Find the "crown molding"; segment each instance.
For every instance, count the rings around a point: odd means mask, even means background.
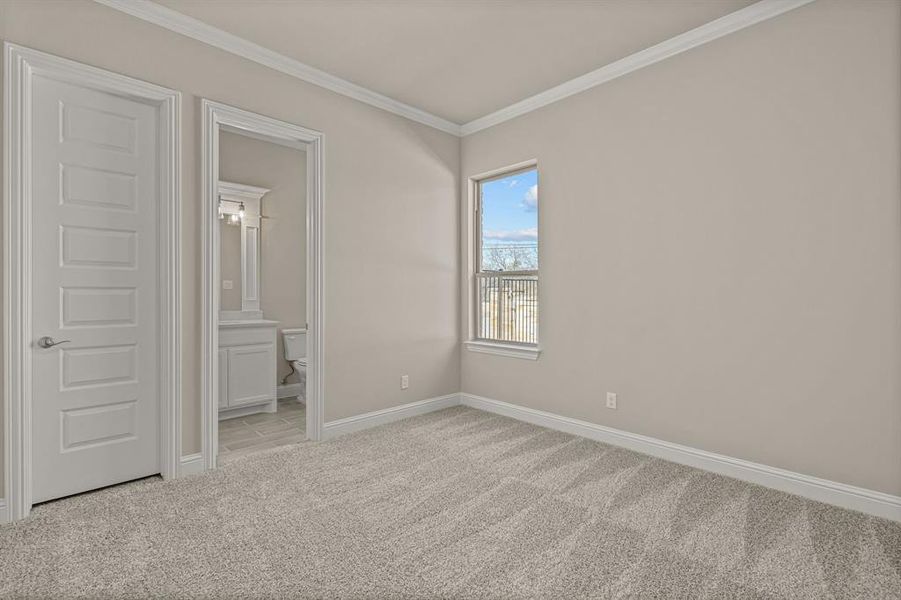
[[[676,55],[812,2],[815,0],[760,0],[760,1],[660,43],[613,62],[595,70],[489,114],[464,124],[461,128],[461,135],[466,136],[520,116]]]
[[[220,196],[226,196],[231,199],[254,201],[258,201],[271,190],[266,188],[221,180],[218,181],[217,191]]]
[[[94,0],[101,4],[244,58],[339,94],[456,136],[460,136],[460,125],[358,85],[276,52],[149,0]]]
[[[372,106],[456,136],[466,136],[515,118],[707,43],[815,1],[811,0],[763,0],[604,66],[477,119],[461,125],[358,85],[276,52],[149,0],[93,0],[99,3],[302,80]]]

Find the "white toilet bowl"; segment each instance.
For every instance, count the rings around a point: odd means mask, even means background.
[[[284,358],[289,362],[299,378],[301,383],[305,385],[306,379],[307,358],[306,357],[306,342],[307,330],[303,328],[295,328],[293,329],[282,329],[282,335],[284,350]]]

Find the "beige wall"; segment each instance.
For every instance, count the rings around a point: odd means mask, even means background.
[[[541,324],[543,355],[535,362],[463,352],[462,373],[464,391],[791,470],[901,495],[901,45],[901,5],[896,2],[822,0],[463,140],[463,177],[535,157],[540,168]],[[619,410],[603,408],[606,390],[619,392]]]
[[[306,323],[306,152],[226,132],[220,133],[220,178],[227,181],[263,187],[270,190],[262,200],[261,245],[261,307],[265,318],[279,321],[278,329],[304,327]],[[281,333],[277,337],[278,382],[292,371],[285,360]],[[240,310],[240,291],[237,309]],[[227,291],[222,290],[223,300]]]
[[[200,278],[199,161],[200,147],[199,98],[205,97],[315,129],[325,133],[325,368],[326,420],[332,420],[459,390],[458,317],[458,208],[459,139],[329,92],[87,0],[29,2],[12,0],[0,2],[0,38],[182,91],[182,110],[182,236],[184,454],[199,451]],[[399,375],[410,373],[410,390],[399,390]]]
[[[462,143],[446,135],[301,82],[85,0],[0,3],[0,37],[183,91],[184,453],[199,449],[199,97],[207,97],[320,130],[326,134],[326,416],[331,420],[459,389],[779,467],[901,495],[901,176],[901,44],[898,2],[822,0],[468,138]],[[459,352],[459,177],[535,157],[541,173],[542,357],[536,362]],[[606,389],[620,393],[618,411],[602,408]],[[399,374],[411,374],[411,390],[399,391]]]

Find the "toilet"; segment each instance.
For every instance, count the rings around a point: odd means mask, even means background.
[[[284,349],[284,358],[289,361],[302,382],[305,383],[306,379],[307,355],[307,346],[306,342],[307,330],[303,328],[298,328],[294,329],[283,329],[282,334]]]

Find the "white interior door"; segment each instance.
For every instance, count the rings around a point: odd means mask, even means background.
[[[33,394],[32,407],[32,496],[36,503],[160,472],[159,432],[159,312],[157,290],[159,196],[158,133],[159,108],[104,92],[37,76],[33,84],[32,107],[33,146],[31,184],[33,192],[32,237]],[[45,335],[60,345],[43,348],[38,341]]]

